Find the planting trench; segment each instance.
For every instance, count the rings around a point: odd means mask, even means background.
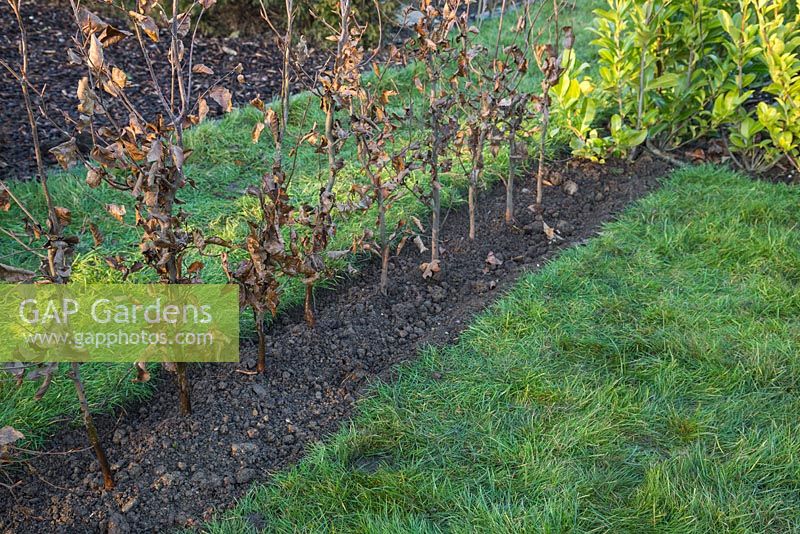
[[[177,415],[176,388],[169,377],[159,382],[150,403],[130,407],[116,417],[99,417],[99,425],[116,475],[117,489],[103,492],[101,475],[81,428],[63,428],[45,447],[52,452],[84,449],[71,455],[41,455],[6,482],[16,484],[13,494],[0,488],[0,532],[143,532],[195,526],[228,507],[254,483],[268,481],[270,474],[300,459],[306,446],[336,431],[350,416],[355,402],[375,379],[391,380],[393,365],[415,358],[420,347],[453,343],[466,325],[524,271],[537,268],[560,248],[581,243],[623,207],[653,189],[668,167],[645,155],[632,165],[613,161],[604,166],[570,160],[549,172],[555,185],[544,190],[544,218],[564,239],[549,242],[540,222],[527,207],[533,200],[530,179],[520,185],[515,226],[509,227],[502,222],[505,193],[501,183],[479,197],[478,240],[469,242],[467,207],[449,211],[443,224],[443,270],[435,280],[423,281],[418,265],[427,259],[410,244],[391,263],[389,296],[384,298],[377,290],[379,267],[375,261],[333,289],[316,292],[317,326],[311,330],[303,322],[301,309],[279,317],[268,333],[268,369],[264,376],[242,373],[255,368],[255,351],[251,341],[243,342],[240,364],[195,365],[190,368],[194,414],[184,418]],[[489,265],[486,260],[491,251],[503,265]]]

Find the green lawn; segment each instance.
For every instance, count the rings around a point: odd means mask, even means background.
[[[249,185],[259,183],[260,177],[270,166],[271,135],[263,135],[259,145],[252,144],[251,132],[260,115],[253,107],[238,109],[219,121],[208,121],[191,130],[187,136],[187,144],[195,150],[187,164],[187,173],[196,183],[196,188],[187,188],[179,194],[183,210],[190,214],[188,225],[204,229],[207,234],[232,239],[246,235],[246,219],[259,216],[255,200],[242,194]],[[85,185],[83,172],[76,170],[72,172],[54,172],[48,183],[56,205],[68,207],[72,212],[72,230],[83,235],[75,260],[74,280],[91,282],[120,282],[121,274],[106,267],[105,257],[120,254],[134,259],[141,233],[135,224],[128,194],[102,187],[92,190]],[[38,402],[32,399],[37,385],[28,383],[17,389],[12,382],[0,380],[0,426],[10,424],[24,433],[32,446],[40,445],[52,428],[52,422],[63,416],[73,417],[79,412],[70,381],[60,374],[46,397]],[[110,410],[132,399],[149,395],[153,384],[132,384],[129,365],[86,365],[83,372],[92,405],[99,410]],[[327,177],[326,157],[305,145],[297,151],[297,169],[291,184],[293,197],[312,202]],[[325,123],[317,98],[304,92],[293,99],[289,137],[299,138],[315,123]],[[576,49],[583,58],[589,58],[591,8],[599,6],[602,0],[588,0],[579,8],[561,13],[562,24],[571,24],[578,28]],[[413,79],[419,66],[412,66],[387,72],[383,82],[415,101],[416,109],[422,109],[422,98],[414,87]],[[372,213],[337,220],[338,232],[331,250],[347,248],[355,235],[374,223]],[[36,268],[37,261],[4,235],[0,240],[0,263]],[[11,187],[34,213],[43,214],[45,209],[38,185],[34,182],[17,183]],[[459,202],[466,177],[456,164],[453,171],[443,176],[445,205]],[[486,181],[495,181],[507,167],[507,149],[502,149],[496,158],[487,153]],[[421,216],[424,209],[409,196],[396,204],[388,222],[416,213]],[[298,283],[287,283],[282,304],[283,309],[302,303],[302,289]],[[490,50],[495,46],[498,20],[486,20],[478,37]],[[0,226],[22,232],[22,217],[15,208],[8,212],[0,212]],[[108,202],[129,206],[124,225],[119,223],[103,209]],[[202,272],[205,282],[225,282],[221,266],[212,261]],[[100,247],[93,246],[88,226],[91,221],[98,226],[105,239]],[[358,170],[351,162],[343,169],[340,183],[345,190],[348,179],[359,176]],[[522,87],[537,87],[540,74],[533,64]],[[242,317],[243,337],[254,333],[251,314],[247,313]],[[355,160],[352,142],[344,147],[342,157],[347,163]],[[153,278],[147,270],[131,276],[133,282],[147,282]],[[397,134],[401,141],[420,127],[411,123],[406,130]],[[501,43],[510,44],[515,38],[511,31],[503,31]],[[345,260],[339,260],[335,268],[345,266]],[[506,21],[506,30],[514,21]]]
[[[800,189],[752,181],[725,170],[701,167],[682,170],[585,246],[568,251],[537,273],[525,276],[507,296],[480,317],[455,346],[426,351],[420,360],[402,369],[398,381],[380,386],[363,402],[354,423],[314,450],[296,467],[277,476],[271,484],[254,488],[233,511],[205,528],[214,533],[248,532],[255,523],[267,524],[269,531],[392,532],[759,532],[800,531],[800,228]]]

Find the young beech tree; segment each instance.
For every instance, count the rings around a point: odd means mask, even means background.
[[[350,0],[338,0],[339,27],[327,40],[336,42],[336,47],[325,66],[317,72],[312,92],[319,97],[321,107],[325,115],[324,130],[321,137],[316,130],[316,125],[300,140],[314,145],[318,151],[326,153],[328,161],[328,177],[325,186],[320,189],[316,204],[302,206],[296,211],[295,222],[306,229],[293,240],[291,246],[293,256],[300,259],[288,272],[301,278],[305,286],[305,320],[309,326],[314,326],[315,320],[313,305],[313,286],[326,270],[323,256],[336,230],[333,215],[335,204],[335,187],[338,175],[344,164],[339,155],[342,145],[351,135],[350,128],[337,119],[337,111],[351,111],[362,64],[363,55],[352,35],[362,30],[354,23]]]
[[[563,49],[572,49],[574,42],[574,36],[571,27],[559,28],[558,21],[559,5],[558,0],[553,1],[553,18],[555,30],[552,44],[537,45],[534,51],[534,55],[537,65],[542,73],[543,77],[541,84],[541,95],[536,100],[536,108],[541,117],[536,193],[536,198],[534,209],[537,213],[542,213],[542,202],[544,171],[545,147],[550,120],[551,97],[550,92],[553,86],[557,84],[564,71],[561,61],[558,42],[560,35],[563,31]]]
[[[320,99],[322,109],[325,114],[324,135],[324,144],[328,160],[328,179],[323,192],[329,194],[333,192],[338,174],[344,163],[338,156],[340,146],[348,136],[336,119],[336,111],[350,108],[354,93],[353,88],[359,75],[361,56],[359,49],[353,45],[351,30],[358,32],[358,28],[353,26],[350,0],[338,0],[339,26],[338,33],[327,38],[337,43],[332,58],[332,64],[329,69],[322,70],[318,76],[319,87],[315,90]]]
[[[449,171],[451,164],[448,151],[458,129],[458,110],[455,104],[457,84],[455,76],[445,80],[446,66],[452,64],[456,52],[451,42],[450,33],[457,22],[458,12],[462,5],[461,0],[446,0],[440,9],[429,0],[420,0],[417,21],[415,28],[416,35],[409,43],[417,59],[424,67],[424,78],[416,77],[415,82],[418,90],[427,96],[427,104],[423,112],[426,123],[425,139],[421,143],[419,159],[429,173],[431,225],[430,261],[422,264],[423,278],[429,278],[441,270],[440,261],[441,189],[440,173]]]
[[[135,10],[128,11],[125,0],[102,2],[113,8],[130,23],[133,33],[113,26],[74,0],[70,0],[79,30],[69,54],[73,62],[84,66],[86,74],[79,82],[77,93],[79,99],[77,129],[90,134],[92,141],[91,161],[87,163],[87,184],[94,188],[105,182],[111,187],[129,192],[132,198],[136,225],[142,232],[140,247],[143,261],[128,265],[123,257],[108,258],[109,265],[126,275],[147,265],[163,283],[174,284],[197,282],[204,263],[197,261],[188,266],[183,265],[185,254],[190,246],[198,245],[186,229],[187,213],[179,209],[179,192],[187,185],[194,185],[184,172],[184,165],[191,152],[185,149],[185,130],[203,120],[209,111],[208,99],[215,100],[226,113],[232,109],[231,93],[219,84],[234,73],[225,74],[196,97],[197,77],[214,75],[210,68],[196,61],[194,44],[199,21],[216,0],[196,0],[191,2],[143,0],[137,3]],[[142,60],[147,68],[159,112],[150,116],[136,106],[128,95],[129,80],[124,68],[115,64],[109,54],[114,45],[124,39],[135,39],[141,51]],[[175,363],[164,366],[177,374],[181,414],[191,413],[190,392],[186,363]],[[122,223],[127,210],[124,206],[108,205],[108,212]],[[160,45],[155,47],[148,46],[147,40]]]
[[[397,147],[395,134],[402,122],[411,117],[411,107],[405,107],[405,112],[399,115],[387,109],[391,98],[398,95],[398,90],[383,88],[383,76],[387,69],[373,63],[374,80],[359,85],[351,123],[357,146],[358,160],[367,177],[366,185],[353,184],[352,191],[358,200],[358,208],[367,209],[374,205],[377,212],[376,217],[377,236],[370,230],[365,231],[354,247],[376,252],[381,258],[381,272],[379,286],[380,292],[386,296],[388,285],[388,271],[392,242],[399,232],[404,232],[405,221],[401,221],[390,235],[387,223],[387,214],[391,207],[405,192],[406,178],[418,167],[411,156],[419,147],[413,142]],[[385,62],[391,63],[399,51],[392,48]],[[398,244],[398,250],[402,249],[406,236]]]
[[[466,147],[469,157],[468,209],[469,213],[469,238],[474,241],[476,233],[477,192],[484,166],[484,151],[487,139],[495,120],[496,108],[491,101],[489,65],[485,60],[487,49],[472,42],[471,36],[479,30],[469,24],[470,1],[466,0],[463,11],[457,18],[458,39],[461,46],[458,52],[456,82],[463,84],[456,94],[465,119],[464,129],[458,132],[455,144],[459,148]]]
[[[240,285],[240,307],[249,306],[254,312],[259,342],[257,365],[257,372],[262,373],[266,370],[266,342],[264,328],[265,311],[269,311],[274,316],[277,311],[280,297],[278,276],[281,270],[288,271],[287,266],[296,265],[296,259],[287,249],[283,236],[282,229],[291,223],[291,216],[293,209],[289,203],[286,188],[286,176],[279,170],[265,174],[260,186],[248,188],[247,193],[258,198],[261,217],[259,221],[248,221],[249,232],[242,247],[248,253],[248,259],[242,261],[233,273],[229,267],[227,254],[223,253],[223,267],[226,273]]]
[[[253,311],[259,341],[257,363],[257,373],[263,373],[266,369],[266,338],[264,328],[265,312],[276,314],[280,299],[280,286],[278,277],[282,269],[296,263],[284,240],[283,229],[292,223],[293,208],[289,202],[287,174],[284,169],[284,150],[291,100],[291,73],[292,35],[295,12],[292,0],[285,0],[286,27],[284,32],[279,32],[272,23],[266,8],[262,3],[262,17],[275,34],[275,40],[282,54],[281,87],[280,97],[281,117],[258,98],[250,103],[262,113],[262,118],[256,124],[252,133],[252,143],[258,143],[263,131],[269,131],[273,141],[271,170],[263,176],[260,186],[248,188],[247,193],[257,197],[261,216],[258,221],[248,221],[249,231],[244,243],[239,246],[247,252],[248,259],[242,261],[234,272],[230,269],[227,253],[223,253],[223,267],[230,280],[234,279],[240,286],[240,307],[250,307]]]
[[[527,106],[533,95],[519,90],[520,84],[528,72],[528,56],[533,43],[540,37],[544,29],[540,29],[537,37],[532,34],[545,2],[539,2],[537,12],[532,16],[531,9],[531,0],[526,1],[524,7],[520,10],[513,31],[514,38],[509,45],[501,48],[501,38],[504,32],[506,4],[504,0],[501,7],[501,16],[492,59],[492,76],[491,99],[497,115],[495,125],[490,136],[493,152],[498,151],[500,143],[508,142],[509,160],[508,172],[504,180],[506,195],[504,219],[507,224],[512,224],[514,219],[514,187],[518,167],[528,154],[526,145],[518,143],[523,121],[529,116]]]
[[[40,259],[39,273],[21,268],[0,264],[0,280],[9,283],[67,284],[70,282],[75,248],[79,242],[79,238],[68,233],[67,228],[71,222],[71,213],[68,208],[57,206],[49,188],[38,131],[36,109],[43,110],[44,91],[36,88],[29,79],[29,54],[27,34],[21,11],[21,0],[7,0],[16,20],[19,34],[20,65],[16,68],[1,59],[0,64],[19,84],[29,124],[36,162],[37,176],[46,208],[46,222],[41,222],[4,182],[0,181],[0,209],[8,212],[14,205],[21,213],[24,230],[20,235],[14,229],[2,228],[4,234],[18,243],[26,251]],[[74,385],[84,426],[100,467],[106,489],[113,489],[114,483],[108,460],[98,435],[87,398],[79,363],[71,362],[67,375]],[[38,400],[46,394],[59,368],[58,363],[45,363],[27,364],[13,362],[4,364],[1,368],[15,377],[18,387],[25,380],[42,381],[34,396]],[[22,438],[22,434],[6,427],[0,431],[0,447],[5,447]],[[62,162],[62,148],[55,147],[55,156]],[[34,98],[39,100],[39,105],[35,106]]]

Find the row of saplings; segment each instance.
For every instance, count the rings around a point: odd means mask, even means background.
[[[85,72],[77,88],[77,112],[52,111],[44,92],[31,81],[28,64],[30,52],[20,0],[7,0],[19,24],[20,64],[1,64],[19,83],[30,125],[42,195],[47,207],[47,220],[40,220],[0,181],[0,208],[19,210],[23,230],[1,229],[42,262],[38,272],[0,264],[0,276],[5,282],[69,284],[78,237],[70,234],[71,211],[51,198],[36,121],[44,117],[71,139],[50,151],[64,168],[83,163],[89,187],[109,187],[129,193],[141,237],[139,259],[107,258],[108,265],[126,277],[137,270],[151,269],[164,284],[199,283],[204,262],[187,260],[187,252],[220,261],[230,281],[240,286],[240,306],[254,311],[259,339],[257,371],[265,371],[265,313],[276,313],[280,296],[280,277],[298,277],[306,286],[305,318],[313,326],[312,286],[326,271],[327,248],[335,231],[334,218],[365,210],[376,215],[376,226],[354,240],[354,251],[376,252],[381,262],[380,291],[387,292],[389,255],[410,240],[431,256],[421,267],[424,278],[440,272],[441,176],[459,162],[469,179],[470,238],[474,238],[477,195],[486,151],[495,154],[501,145],[510,147],[505,220],[511,224],[514,210],[514,177],[526,144],[517,142],[526,124],[538,116],[542,149],[549,119],[550,90],[562,73],[559,48],[572,48],[571,28],[558,28],[558,3],[545,19],[542,2],[517,7],[512,25],[504,3],[496,41],[489,48],[475,43],[469,0],[447,0],[440,6],[424,0],[406,14],[413,23],[413,35],[403,44],[365,52],[361,39],[365,29],[351,14],[350,0],[339,0],[339,26],[329,40],[336,43],[325,66],[319,69],[307,86],[318,99],[326,121],[288,143],[287,132],[293,80],[302,69],[304,39],[293,36],[294,0],[286,0],[286,26],[279,31],[262,11],[283,57],[280,102],[272,107],[257,99],[252,103],[262,114],[251,135],[256,144],[264,133],[272,138],[271,170],[246,193],[257,198],[260,217],[246,221],[250,231],[240,243],[186,228],[189,215],[179,208],[180,192],[193,181],[183,171],[190,152],[185,146],[185,132],[205,119],[211,102],[230,112],[232,95],[224,84],[242,76],[241,69],[217,74],[193,56],[197,25],[216,0],[195,0],[187,7],[176,0],[140,0],[130,12],[123,1],[108,2],[128,24],[127,29],[113,26],[75,0],[70,0],[77,32],[65,60]],[[314,205],[299,205],[288,193],[296,147],[306,142],[328,157],[328,172]],[[129,99],[127,73],[110,58],[115,45],[125,39],[137,40],[160,112],[149,117]],[[429,246],[424,245],[421,226],[388,225],[386,212],[405,194],[415,195],[431,211]],[[99,461],[106,489],[113,487],[112,474],[92,420],[78,363],[72,363],[68,374],[74,383],[89,439]],[[385,77],[388,67],[413,61],[420,67],[415,82],[421,106],[402,101],[398,91]],[[35,397],[45,396],[58,364],[4,364],[20,384],[25,379],[42,381]],[[337,185],[344,164],[338,153],[347,139],[356,144],[358,182]],[[175,363],[165,366],[177,375],[181,413],[191,413],[186,363]],[[544,76],[538,96],[520,90],[531,56]],[[11,461],[11,449],[24,436],[9,426],[0,430],[0,463]],[[79,134],[91,137],[91,153],[79,150],[75,138]],[[540,149],[536,207],[541,210],[542,154]],[[110,204],[105,209],[122,222],[126,206]],[[501,47],[501,33],[514,30],[513,44]],[[149,379],[145,365],[136,363],[137,381]],[[200,77],[213,82],[197,88]],[[103,239],[92,224],[93,239]],[[368,66],[374,75],[362,76]],[[533,44],[545,39],[555,44]],[[348,191],[338,199],[335,191]]]

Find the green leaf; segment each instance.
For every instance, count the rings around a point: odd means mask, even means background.
[[[665,89],[677,87],[683,77],[680,74],[672,72],[668,72],[659,77],[652,80],[645,86],[647,90]]]
[[[731,36],[733,40],[738,41],[739,39],[740,33],[739,29],[735,26],[732,18],[730,14],[724,10],[720,9],[718,15],[720,22],[724,30]]]

